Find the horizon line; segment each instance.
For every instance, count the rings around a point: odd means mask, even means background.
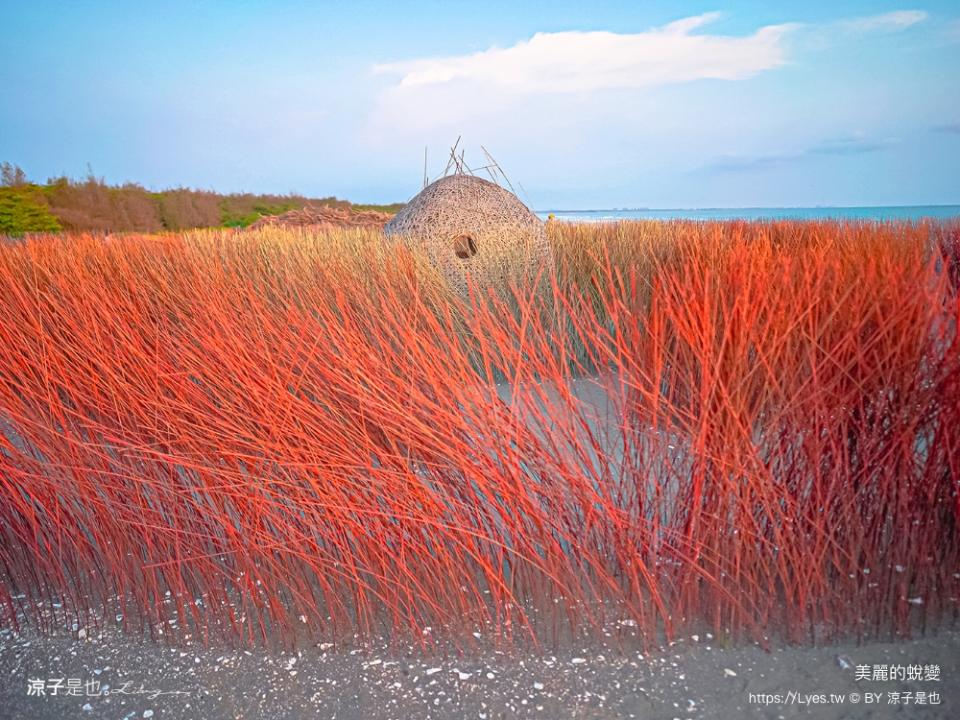
[[[893,204],[855,205],[811,205],[789,206],[742,206],[658,207],[589,208],[577,209],[535,209],[534,213],[560,213],[635,212],[651,211],[655,212],[678,211],[727,210],[806,210],[835,209],[840,210],[863,209],[898,208],[941,208],[960,207],[960,201],[953,203]]]

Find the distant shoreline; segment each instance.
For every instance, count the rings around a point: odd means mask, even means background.
[[[692,219],[713,220],[736,219],[752,220],[765,219],[793,219],[806,220],[827,219],[898,220],[943,219],[960,218],[960,205],[896,205],[892,206],[833,206],[785,207],[694,208],[635,208],[629,209],[549,210],[535,211],[538,216],[545,219],[551,215],[559,219],[595,221],[604,220],[658,219]]]
[[[726,207],[714,206],[692,207],[663,207],[663,208],[643,206],[623,208],[564,209],[549,209],[535,211],[549,213],[596,212],[629,212],[652,211],[656,212],[669,211],[714,211],[757,210],[800,210],[815,209],[819,210],[836,209],[844,210],[865,209],[910,208],[960,208],[960,203],[933,203],[929,204],[861,205],[824,205],[802,206],[732,206]]]

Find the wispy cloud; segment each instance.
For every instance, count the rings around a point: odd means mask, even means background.
[[[826,140],[808,149],[804,154],[811,155],[860,155],[884,150],[897,143],[897,139],[891,138],[879,140],[873,140],[858,136],[850,136]]]
[[[747,156],[725,156],[710,165],[708,169],[724,171],[749,171],[796,162],[819,156],[856,156],[883,151],[897,144],[898,140],[894,138],[878,140],[865,138],[861,136],[850,136],[826,140],[798,151]]]
[[[940,125],[933,127],[934,131],[943,133],[952,134],[956,134],[960,135],[960,122],[953,123],[949,123]]]
[[[533,37],[506,48],[494,48],[466,55],[385,63],[374,67],[376,73],[400,77],[396,87],[400,89],[468,83],[519,93],[547,93],[580,92],[621,88],[637,88],[687,82],[702,79],[735,80],[749,77],[785,64],[781,39],[793,26],[789,24],[766,26],[747,36],[730,36],[694,33],[720,17],[716,12],[687,18],[640,33],[578,32],[537,33]]]
[[[747,34],[731,35],[713,31],[711,24],[718,20],[720,13],[705,13],[635,33],[571,31],[539,33],[508,46],[443,57],[425,57],[374,64],[373,74],[387,78],[364,128],[368,141],[394,143],[398,132],[409,131],[421,138],[440,129],[453,134],[480,132],[489,137],[491,126],[511,120],[508,135],[517,135],[519,127],[534,131],[522,117],[548,118],[569,128],[597,121],[602,113],[622,112],[625,93],[637,98],[644,89],[703,81],[730,82],[747,80],[785,66],[793,53],[811,50],[809,37],[817,37],[820,46],[850,41],[850,37],[908,29],[927,18],[926,13],[918,10],[904,10],[866,17],[851,18],[814,25],[787,22],[763,26]]]
[[[847,31],[858,33],[887,32],[899,32],[924,21],[928,18],[928,13],[920,10],[900,10],[877,15],[841,20],[836,24]]]

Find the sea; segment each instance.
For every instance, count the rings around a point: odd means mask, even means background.
[[[608,221],[650,219],[666,220],[677,219],[700,220],[776,220],[780,219],[801,220],[831,220],[910,221],[926,219],[960,219],[960,205],[923,205],[915,206],[837,207],[787,207],[753,208],[632,209],[584,210],[546,210],[535,213],[544,220],[552,215],[559,220],[580,222],[591,221]]]

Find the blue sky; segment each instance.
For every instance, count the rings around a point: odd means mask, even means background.
[[[175,2],[160,3],[0,2],[0,158],[20,164],[32,179],[84,175],[88,164],[110,182],[135,181],[153,188],[187,186],[225,191],[296,192],[376,202],[406,200],[420,188],[426,145],[431,177],[442,173],[450,145],[462,134],[468,163],[479,164],[485,145],[535,208],[706,207],[960,203],[960,9],[955,2],[900,3],[830,2],[475,2]]]

